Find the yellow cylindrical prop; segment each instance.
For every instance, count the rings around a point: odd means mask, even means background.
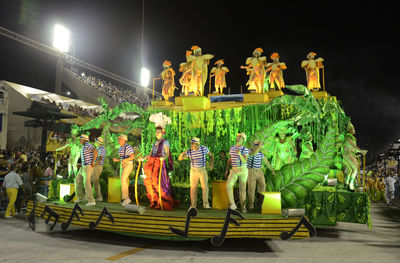
[[[215,209],[226,209],[229,205],[229,201],[227,192],[226,188],[226,184],[227,182],[223,180],[217,180],[212,182],[212,208]]]
[[[73,194],[75,190],[74,188],[74,184],[72,183],[68,184],[60,184],[60,190],[59,199],[60,201],[64,201],[64,199],[63,199],[65,195],[71,195]],[[77,196],[75,194],[75,197],[70,201],[74,201],[77,200]]]
[[[281,193],[279,192],[264,192],[260,193],[264,196],[264,199],[262,205],[261,214],[281,214]]]
[[[122,199],[121,186],[121,182],[120,177],[108,177],[108,195],[107,202],[114,203],[120,203]]]

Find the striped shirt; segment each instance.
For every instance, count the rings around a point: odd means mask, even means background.
[[[201,168],[206,166],[206,156],[209,152],[209,150],[206,146],[200,145],[198,150],[196,150],[190,149],[186,151],[186,155],[191,159],[191,167],[196,168]]]
[[[106,157],[106,151],[103,145],[99,146],[97,149],[98,153],[98,157],[97,160],[99,160],[100,158],[99,165],[104,165],[105,155]]]
[[[124,145],[119,148],[118,152],[121,160],[131,157],[129,156],[134,153],[133,147],[126,143]]]
[[[239,147],[235,145],[230,148],[230,155],[232,167],[245,167],[247,163],[243,163],[240,159],[239,154],[234,151],[239,150],[242,156],[250,154],[249,153],[249,149],[245,148],[247,147],[241,146]]]
[[[95,148],[90,143],[86,142],[83,147],[81,151],[81,158],[82,166],[84,166],[91,165],[91,164],[93,160],[93,152],[91,151]]]
[[[258,153],[252,156],[249,156],[247,162],[247,168],[261,168],[263,157],[264,159],[264,154],[262,152],[258,152]]]

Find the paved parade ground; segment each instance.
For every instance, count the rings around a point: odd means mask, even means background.
[[[198,242],[185,242],[154,240],[130,237],[93,230],[95,231],[70,227],[66,232],[62,232],[59,224],[50,232],[43,219],[39,221],[35,232],[31,231],[25,215],[21,213],[12,219],[3,219],[3,212],[0,217],[0,262],[74,262],[201,262],[216,262],[220,260],[227,262],[279,262],[386,262],[399,262],[400,256],[400,208],[392,206],[388,207],[382,203],[377,204],[373,203],[371,207],[372,230],[365,225],[346,223],[339,223],[334,227],[322,229],[317,229],[317,236],[309,239],[284,241],[279,239],[258,240],[254,239],[240,239],[226,240],[221,247],[213,247],[209,240]]]

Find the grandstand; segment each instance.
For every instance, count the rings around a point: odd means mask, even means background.
[[[65,93],[62,94],[62,87],[66,86],[66,89],[71,91],[81,100],[94,104],[98,104],[97,98],[104,97],[108,104],[113,107],[123,102],[129,102],[134,103],[144,108],[150,105],[152,93],[152,90],[137,83],[111,72],[88,63],[73,56],[61,52],[56,49],[33,40],[2,27],[0,27],[0,35],[4,36],[59,58],[56,64],[56,74],[55,93],[61,95],[65,95]],[[80,74],[85,72],[84,76],[90,76],[95,78],[104,85],[92,85]],[[161,92],[155,92],[156,97],[162,97]]]

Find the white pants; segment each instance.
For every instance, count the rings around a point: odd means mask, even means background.
[[[230,171],[230,173],[227,180],[227,189],[228,197],[230,205],[235,204],[233,192],[233,188],[237,180],[239,179],[239,190],[240,204],[242,208],[244,207],[246,199],[246,184],[248,175],[248,171],[247,167],[233,167]]]
[[[248,185],[248,189],[249,207],[250,209],[254,208],[254,205],[255,191],[257,185],[257,192],[260,193],[265,191],[266,187],[265,179],[264,174],[261,168],[248,168],[248,182],[247,180]]]
[[[89,202],[94,202],[95,200],[93,196],[93,191],[91,182],[92,182],[91,178],[93,173],[94,167],[90,165],[86,165],[88,166],[83,166],[80,168],[78,173],[75,179],[75,192],[77,197],[82,200],[85,196]]]
[[[191,203],[191,207],[196,207],[197,201],[198,184],[200,179],[200,181],[202,190],[203,203],[203,207],[208,207],[209,205],[208,198],[209,194],[208,181],[208,176],[207,171],[205,167],[200,168],[196,168],[192,167],[190,171],[190,189]]]
[[[103,166],[101,165],[96,165],[94,168],[92,179],[93,184],[96,198],[102,198],[101,188],[99,182],[99,178],[102,173],[103,169]]]
[[[388,204],[393,200],[394,196],[394,189],[391,189],[386,187],[385,190],[385,195],[386,203]]]
[[[131,161],[132,162],[127,162],[124,167],[121,164],[121,173],[120,177],[121,181],[121,185],[122,199],[130,201],[129,194],[129,176],[131,173],[133,169],[133,162]]]

